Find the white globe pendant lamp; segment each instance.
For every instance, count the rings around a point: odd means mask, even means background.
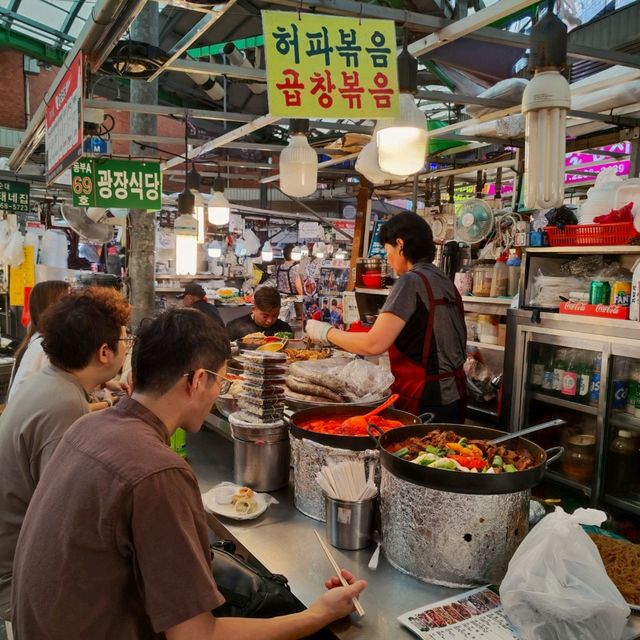
[[[374,185],[380,185],[389,182],[396,182],[403,181],[409,176],[403,175],[396,175],[391,173],[387,173],[381,170],[378,163],[378,149],[374,138],[366,145],[362,149],[359,154],[355,164],[355,169],[370,182]]]
[[[566,65],[567,27],[550,9],[541,20],[534,25],[531,32],[532,48],[532,65],[536,71],[534,77],[524,90],[522,101],[522,111],[525,117],[525,183],[524,196],[525,206],[530,209],[544,209],[562,206],[564,199],[565,157],[566,151],[566,115],[571,105],[571,96],[569,84],[559,70]]]
[[[273,252],[272,247],[268,239],[264,244],[262,248],[261,255],[263,262],[271,262],[273,259]]]
[[[280,189],[286,194],[293,197],[304,197],[312,195],[317,190],[318,157],[316,152],[310,146],[306,135],[309,125],[309,121],[304,119],[291,119],[290,124],[290,138],[289,143],[281,153],[279,165],[280,177]]]
[[[294,261],[300,261],[302,257],[303,252],[301,246],[295,246],[292,250],[291,255],[291,259]]]
[[[419,110],[415,102],[414,95],[417,90],[417,60],[408,52],[406,38],[403,49],[398,57],[399,95],[400,112],[398,117],[378,120],[374,132],[378,154],[378,165],[382,171],[398,176],[411,175],[421,171],[424,167],[427,150],[428,134],[425,114]]]

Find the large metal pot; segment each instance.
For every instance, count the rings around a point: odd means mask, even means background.
[[[338,417],[347,418],[366,414],[372,407],[359,405],[329,405],[320,407],[314,407],[295,412],[289,420],[290,424],[290,432],[293,437],[308,439],[323,445],[355,451],[362,451],[376,447],[368,436],[344,436],[319,433],[307,430],[301,424],[311,419],[332,419]],[[399,421],[406,425],[421,425],[421,419],[413,414],[394,409],[385,409],[380,415],[386,419]]]
[[[292,459],[294,471],[294,502],[297,509],[302,513],[316,520],[325,521],[326,517],[325,499],[316,479],[316,475],[328,461],[361,460],[366,464],[372,461],[377,463],[379,453],[370,437],[328,435],[309,431],[300,426],[300,423],[310,419],[333,418],[340,416],[349,417],[366,413],[372,407],[335,405],[306,409],[295,413],[289,418]],[[412,414],[388,408],[381,415],[386,418],[401,421],[407,424],[419,423],[419,418]]]
[[[426,468],[398,458],[385,449],[390,445],[410,437],[422,437],[434,429],[451,430],[467,438],[489,439],[505,434],[498,430],[466,425],[430,424],[402,427],[382,434],[379,439],[381,468],[380,500],[383,547],[386,557],[394,567],[423,581],[451,587],[469,587],[474,585],[499,582],[505,574],[510,559],[527,533],[530,495],[530,490],[542,477],[546,464],[562,454],[562,450],[547,461],[547,452],[524,438],[512,439],[507,445],[516,448],[525,447],[531,452],[538,464],[528,471],[500,474],[464,473]]]

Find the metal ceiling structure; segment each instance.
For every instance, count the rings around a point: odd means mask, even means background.
[[[395,20],[399,32],[405,28],[409,33],[410,49],[421,61],[419,105],[428,114],[445,114],[449,124],[433,132],[431,137],[471,143],[438,153],[437,161],[457,165],[490,160],[492,154],[503,154],[505,144],[512,150],[522,145],[522,141],[461,134],[459,129],[519,112],[520,106],[487,101],[483,103],[499,110],[471,121],[459,111],[464,104],[483,104],[476,94],[496,81],[514,75],[514,67],[522,61],[529,44],[528,30],[543,3],[533,0],[457,0],[392,0],[367,3],[350,0],[230,0],[207,5],[176,0],[157,3],[160,14],[159,46],[168,56],[154,75],[159,77],[161,106],[128,105],[129,80],[102,76],[100,68],[118,40],[126,39],[129,26],[147,0],[0,0],[0,45],[7,45],[7,32],[23,48],[30,44],[33,55],[67,54],[69,61],[80,48],[86,53],[93,73],[91,94],[112,100],[101,106],[114,109],[187,117],[208,133],[211,139],[199,146],[195,139],[190,155],[219,164],[247,163],[246,151],[253,149],[252,162],[265,162],[287,142],[287,123],[268,115],[267,93],[254,90],[265,78],[261,41],[261,11],[268,9],[290,10]],[[624,73],[619,78],[640,78],[640,59],[633,41],[602,43],[578,30],[569,34],[569,60],[597,62],[601,69],[619,65]],[[598,131],[637,133],[636,109],[600,114],[573,112],[575,129],[591,137]],[[312,140],[320,152],[340,156],[340,151],[325,148],[346,133],[370,133],[373,122],[353,120],[312,122]],[[35,114],[22,142],[9,159],[11,167],[18,171],[42,141],[44,114],[42,106]],[[638,45],[640,29],[640,2],[611,13],[629,26]],[[231,42],[244,51],[251,66],[234,65],[222,52],[222,44]],[[574,86],[578,93],[608,86],[606,82],[587,78]],[[222,88],[222,98],[215,99],[200,86],[207,81],[217,81]],[[323,163],[323,169],[343,181],[344,175],[331,166],[345,157]],[[167,170],[182,162],[177,158],[165,162]],[[411,193],[411,184],[393,193]],[[151,143],[174,142],[160,137]],[[268,183],[276,179],[267,175],[261,181]],[[47,48],[40,53],[34,42]]]

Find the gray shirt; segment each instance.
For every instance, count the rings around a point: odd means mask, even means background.
[[[25,379],[0,418],[0,468],[2,472],[0,484],[0,619],[10,619],[10,598],[13,558],[18,537],[27,508],[44,469],[65,431],[80,417],[89,412],[88,397],[80,382],[72,375],[49,364],[44,370],[34,373]]]
[[[428,375],[439,375],[453,371],[464,364],[466,357],[466,330],[463,314],[456,305],[456,291],[453,284],[443,271],[431,264],[418,263],[408,272],[402,275],[392,289],[381,311],[391,313],[401,318],[406,323],[394,344],[404,355],[417,364],[423,364],[423,352],[429,318],[433,311],[430,306],[426,288],[422,280],[415,272],[420,271],[428,280],[432,289],[434,299],[445,299],[449,304],[437,307],[428,361],[425,366]],[[456,401],[460,398],[454,377],[450,377],[426,384],[423,403],[430,405],[446,405]]]

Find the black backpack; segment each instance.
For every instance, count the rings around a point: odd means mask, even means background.
[[[226,599],[226,603],[211,611],[215,617],[269,618],[303,611],[305,607],[292,595],[286,576],[271,573],[267,570],[254,567],[235,554],[235,543],[227,540],[211,544],[211,570],[219,591]]]

